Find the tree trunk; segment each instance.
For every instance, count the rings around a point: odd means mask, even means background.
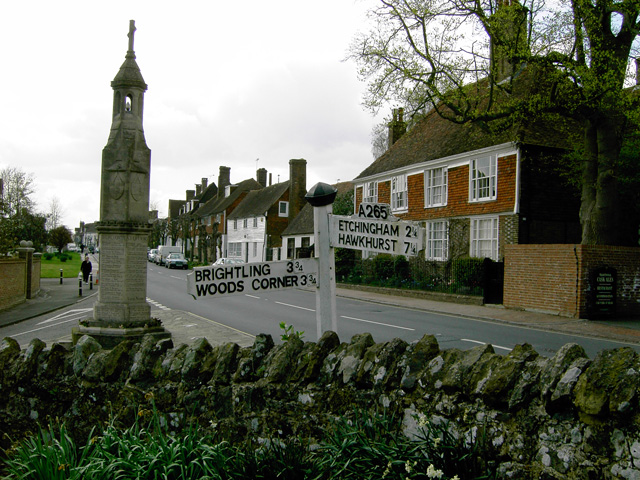
[[[580,219],[582,227],[582,244],[597,245],[619,245],[620,232],[619,223],[617,164],[622,142],[620,133],[621,129],[619,123],[609,115],[603,115],[599,118],[589,120],[585,132],[585,157],[582,164],[582,190],[580,214]]]

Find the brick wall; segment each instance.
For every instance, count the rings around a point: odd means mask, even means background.
[[[21,259],[9,259],[0,261],[0,310],[14,306],[25,301],[26,297],[25,287],[26,283],[25,276],[25,260]],[[38,277],[38,285],[39,283],[39,275]]]
[[[37,295],[40,290],[41,266],[41,258],[39,254],[33,256],[31,278],[31,290],[29,298],[33,298]]]
[[[587,318],[589,314],[587,307],[590,272],[595,268],[607,266],[617,269],[617,286],[616,307],[617,317],[640,316],[640,248],[563,244],[539,245],[505,245],[504,307],[544,311],[574,318]]]

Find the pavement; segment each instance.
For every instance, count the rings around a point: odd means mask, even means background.
[[[596,321],[563,317],[547,313],[508,309],[498,305],[475,305],[385,294],[374,291],[342,288],[338,286],[336,295],[368,302],[392,305],[422,311],[462,317],[475,320],[501,323],[580,336],[599,338],[640,345],[640,318],[618,319]],[[0,328],[55,311],[84,301],[98,294],[99,285],[94,284],[92,290],[88,284],[82,284],[82,295],[80,295],[78,279],[64,279],[61,284],[59,279],[41,279],[41,291],[36,297],[12,308],[0,311]],[[188,330],[190,326],[200,323],[199,329],[206,323],[207,339],[215,338],[217,343],[235,342],[242,346],[248,346],[254,344],[252,336],[232,328],[187,312],[152,305],[152,316],[160,319],[165,327],[171,332],[176,344],[187,343],[194,338]]]

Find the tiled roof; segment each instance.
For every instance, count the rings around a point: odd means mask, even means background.
[[[282,236],[292,235],[313,234],[314,230],[314,220],[313,207],[308,203],[306,203],[300,212],[292,221],[283,232]],[[339,195],[343,194],[353,189],[353,182],[341,182],[333,185],[337,190]]]
[[[282,236],[307,234],[313,234],[314,230],[314,214],[313,207],[308,203],[306,203],[299,213],[291,222],[283,232]]]
[[[269,209],[286,191],[289,187],[289,181],[285,181],[280,183],[265,187],[260,190],[251,190],[234,211],[229,215],[228,219],[239,218],[249,218],[264,215]]]
[[[201,217],[213,215],[223,212],[243,193],[264,188],[261,184],[254,179],[250,178],[239,183],[231,192],[229,196],[221,198],[213,198],[200,207],[197,214]]]
[[[363,178],[425,162],[510,142],[556,148],[571,148],[573,137],[579,134],[579,129],[571,122],[550,114],[534,120],[529,119],[511,125],[507,128],[492,132],[485,123],[455,123],[442,117],[433,109],[409,131],[402,136],[394,145],[359,174],[356,178]],[[527,91],[535,90],[537,84],[532,77],[524,73],[518,87]]]

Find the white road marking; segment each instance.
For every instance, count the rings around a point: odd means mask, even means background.
[[[294,305],[276,301],[274,303],[286,306],[303,310],[315,312],[315,309],[312,309],[304,307]]]
[[[73,322],[77,322],[77,318],[73,318],[73,319],[66,320],[58,323],[45,326],[27,331],[14,334],[10,336],[15,337],[22,335],[28,334],[54,327],[68,323]]]
[[[162,310],[171,310],[170,308],[165,306],[158,302],[147,297],[146,300],[149,303]]]
[[[37,325],[40,325],[66,318],[81,316],[84,316],[88,312],[93,310],[93,308],[86,308],[84,309],[73,309],[55,316],[49,319],[37,323]]]
[[[254,298],[256,299],[260,299],[261,297],[249,294],[245,294],[246,297]]]
[[[463,341],[479,344],[484,345],[488,344],[486,343],[488,342],[484,342],[471,339],[464,339],[464,338],[460,340]],[[492,347],[509,351],[513,350],[510,348],[497,345],[492,344],[491,343]]]
[[[344,318],[347,319],[361,322],[374,324],[394,328],[412,331],[416,330],[412,328],[411,328],[394,325],[385,323],[367,320],[358,318],[345,316],[341,316],[340,318]]]

